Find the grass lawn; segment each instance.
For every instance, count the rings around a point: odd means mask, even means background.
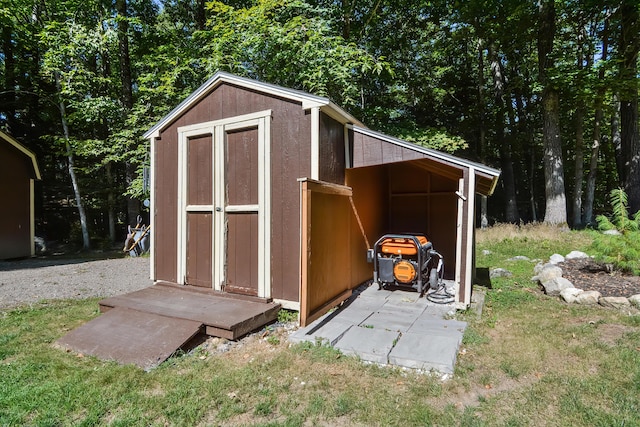
[[[513,272],[513,277],[494,279],[487,293],[483,316],[478,320],[472,312],[459,316],[469,322],[453,379],[443,382],[435,376],[366,364],[324,346],[302,345],[290,346],[283,335],[253,336],[225,353],[209,354],[203,349],[173,358],[149,373],[130,366],[120,366],[56,349],[51,343],[71,329],[98,315],[97,300],[43,302],[34,306],[0,312],[0,425],[226,425],[298,426],[317,425],[406,426],[445,425],[484,426],[515,425],[591,426],[640,425],[640,316],[597,307],[570,306],[541,293],[530,279],[535,261],[507,261],[516,254],[543,259],[556,252],[564,255],[574,249],[589,252],[592,235],[588,232],[562,232],[540,226],[520,228],[501,226],[478,232],[477,267],[486,268],[502,267]]]

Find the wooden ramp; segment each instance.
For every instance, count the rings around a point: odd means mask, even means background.
[[[203,334],[231,339],[235,339],[276,320],[280,304],[239,299],[190,289],[186,287],[158,284],[132,293],[105,299],[100,302],[102,315],[81,326],[55,342],[66,349],[87,355],[92,355],[105,360],[113,360],[125,364],[135,364],[145,369],[149,369],[161,363],[198,336]]]

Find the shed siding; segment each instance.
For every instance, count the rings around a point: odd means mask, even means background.
[[[4,140],[0,140],[0,183],[0,198],[3,202],[3,206],[0,210],[0,259],[31,256],[31,223],[30,219],[31,205],[31,191],[30,180],[33,176],[30,161],[26,156]]]
[[[160,138],[156,140],[156,193],[155,232],[156,240],[155,263],[156,280],[176,282],[177,238],[177,127],[223,119],[265,110],[272,109],[271,136],[271,268],[272,274],[271,293],[273,298],[298,302],[300,203],[298,178],[309,176],[311,167],[310,126],[310,115],[304,111],[299,103],[270,96],[224,82],[194,105],[161,132]]]
[[[319,180],[342,185],[345,181],[345,154],[344,125],[325,114],[321,112],[320,117],[320,133],[319,140],[320,144],[319,151]]]

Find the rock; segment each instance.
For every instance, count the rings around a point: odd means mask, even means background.
[[[631,305],[628,299],[624,297],[600,297],[599,300],[599,304],[605,307],[618,309],[627,308]]]
[[[574,287],[572,288],[567,288],[560,291],[560,295],[563,300],[568,303],[574,303],[576,300],[578,295],[584,291],[582,290]]]
[[[636,294],[628,298],[629,302],[634,306],[638,308],[640,308],[640,294]]]
[[[576,303],[584,305],[597,305],[601,296],[600,292],[596,291],[584,291],[576,296]]]
[[[538,274],[538,282],[544,283],[554,278],[562,276],[562,269],[556,265],[546,264]]]
[[[482,253],[484,255],[491,255],[492,253],[492,251],[488,250],[483,250]]]
[[[574,250],[565,256],[565,259],[579,259],[590,258],[588,257],[590,256],[583,252]]]
[[[608,235],[621,235],[621,234],[618,230],[614,229],[610,230],[607,230],[603,231],[603,234]]]
[[[530,261],[530,258],[529,258],[525,256],[514,256],[516,257],[509,258],[508,261]]]
[[[513,273],[505,269],[501,268],[493,268],[495,269],[491,269],[489,275],[491,279],[501,277],[512,277]]]
[[[571,288],[575,288],[572,282],[562,277],[555,277],[542,283],[541,281],[543,287],[546,294],[552,296],[556,296],[560,295],[561,291]]]
[[[545,266],[545,264],[541,262],[538,262],[535,266],[533,270],[535,275],[538,275],[542,270]]]
[[[550,258],[548,263],[555,264],[561,263],[565,261],[565,259],[562,255],[558,254],[553,254]]]

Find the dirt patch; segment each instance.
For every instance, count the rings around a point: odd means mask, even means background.
[[[562,276],[572,282],[576,288],[588,291],[598,291],[603,296],[614,296],[629,297],[633,295],[640,294],[640,277],[623,272],[614,270],[609,266],[597,262],[591,258],[567,260],[559,265],[563,271]]]
[[[127,257],[109,258],[110,254],[96,254],[108,259],[97,259],[58,257],[43,257],[12,261],[0,261],[0,310],[39,302],[45,300],[70,299],[84,299],[94,297],[106,297],[123,294],[144,288],[152,284],[149,274],[150,259],[145,257]]]
[[[597,330],[599,337],[600,341],[609,346],[614,346],[618,344],[619,340],[623,338],[625,334],[632,332],[636,330],[634,327],[617,324],[605,324],[607,323],[598,325]]]

